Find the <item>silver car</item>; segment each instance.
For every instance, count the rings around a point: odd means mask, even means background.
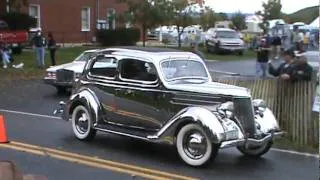
[[[243,153],[250,156],[262,156],[271,148],[274,138],[282,136],[283,134],[272,111],[266,105],[262,99],[252,99],[250,90],[242,87],[213,82],[208,70],[203,60],[193,53],[161,48],[127,47],[107,55],[91,58],[86,65],[83,73],[73,87],[72,94],[67,102],[60,102],[60,106],[54,113],[61,113],[63,119],[71,122],[74,135],[80,140],[87,141],[93,139],[98,131],[129,137],[155,143],[165,143],[175,146],[179,155],[184,162],[191,166],[201,166],[210,162],[217,155],[220,148],[236,147]],[[109,67],[107,61],[113,59],[118,62],[116,67]]]
[[[212,28],[207,31],[205,44],[206,44],[207,51],[211,53],[232,52],[236,53],[242,56],[245,49],[245,45],[244,42],[240,37],[239,33],[231,29],[225,28]]]

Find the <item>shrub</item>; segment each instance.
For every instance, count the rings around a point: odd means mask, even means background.
[[[28,31],[31,27],[35,27],[37,23],[36,19],[28,15],[28,14],[16,12],[11,12],[13,13],[7,13],[0,15],[0,19],[6,22],[7,23],[10,30],[26,30]]]
[[[118,45],[122,46],[129,45],[135,45],[136,42],[139,41],[140,37],[140,30],[136,28],[118,28],[114,30],[99,30],[96,32],[97,40],[101,45],[106,46],[113,46]]]

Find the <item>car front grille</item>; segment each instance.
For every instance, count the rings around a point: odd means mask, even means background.
[[[74,78],[74,72],[70,70],[62,69],[61,70],[57,70],[56,76],[57,78],[57,82],[73,82]]]
[[[253,108],[251,98],[235,98],[233,99],[234,105],[234,114],[238,119],[242,126],[246,134],[248,134],[249,137],[253,137],[255,133],[255,125]]]

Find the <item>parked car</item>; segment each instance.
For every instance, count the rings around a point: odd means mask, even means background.
[[[236,147],[243,153],[250,156],[260,156],[266,153],[271,148],[274,138],[282,136],[283,134],[272,111],[268,108],[263,100],[257,99],[253,100],[249,89],[220,83],[213,82],[208,70],[203,60],[193,53],[169,49],[159,48],[126,47],[125,50],[119,49],[109,54],[92,58],[86,63],[84,72],[73,87],[72,94],[67,102],[60,102],[60,106],[53,113],[60,114],[63,120],[71,121],[73,132],[78,139],[87,141],[93,139],[97,131],[101,131],[156,143],[165,143],[176,146],[179,155],[184,162],[191,166],[201,166],[207,164],[217,155],[219,148]],[[105,62],[117,61],[117,67],[111,67]]]
[[[20,54],[22,51],[23,47],[27,45],[29,42],[29,36],[27,31],[19,30],[9,30],[8,24],[4,21],[0,20],[0,42],[5,43],[12,51],[12,53],[16,54]]]
[[[230,52],[234,52],[242,56],[245,49],[245,45],[244,41],[240,37],[239,33],[234,30],[227,28],[210,28],[207,32],[205,45],[206,44],[207,51],[211,53]]]

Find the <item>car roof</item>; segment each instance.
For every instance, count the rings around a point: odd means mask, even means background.
[[[235,30],[227,28],[216,28],[215,31],[230,31],[235,32]]]
[[[197,55],[191,52],[180,50],[169,48],[149,47],[128,46],[116,46],[108,48],[99,51],[102,52],[106,52],[108,55],[111,50],[111,54],[118,55],[126,57],[133,57],[147,59],[155,63],[165,59],[174,58],[186,58],[201,61],[201,58]]]
[[[100,50],[98,49],[89,49],[91,50],[86,50],[83,52],[87,53],[98,52]]]

